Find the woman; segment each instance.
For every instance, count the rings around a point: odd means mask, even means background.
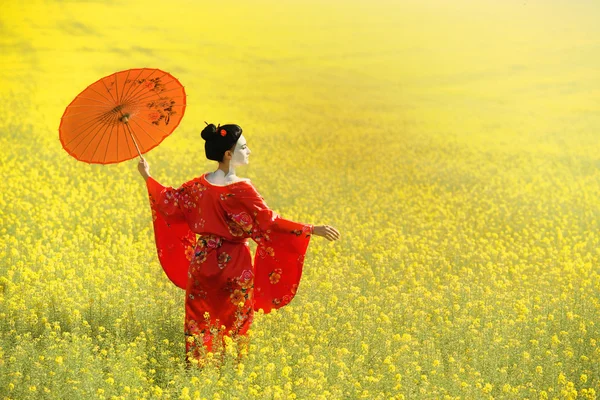
[[[299,223],[284,219],[270,209],[249,180],[236,177],[235,170],[236,166],[247,164],[250,151],[238,125],[215,126],[211,123],[200,134],[205,141],[206,158],[220,162],[218,169],[187,182],[177,189],[163,186],[150,176],[147,162],[141,159],[137,168],[146,181],[151,205],[158,256],[164,271],[174,284],[186,291],[185,308],[186,361],[199,360],[204,350],[213,351],[213,337],[218,337],[220,346],[225,335],[247,346],[246,333],[252,322],[254,312],[262,308],[266,314],[273,308],[279,308],[289,303],[296,293],[300,281],[305,254],[312,234],[335,240],[339,239],[340,233],[333,227]],[[249,237],[258,244],[253,264],[248,242]]]

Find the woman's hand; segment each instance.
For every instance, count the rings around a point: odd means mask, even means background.
[[[142,158],[139,162],[138,165],[138,169],[140,173],[145,180],[147,180],[149,176],[150,178],[149,169],[149,165],[146,160]]]
[[[336,229],[331,226],[327,225],[316,225],[314,226],[313,235],[321,236],[324,237],[330,241],[339,239],[340,235],[340,234]]]

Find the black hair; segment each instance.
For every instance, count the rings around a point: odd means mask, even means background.
[[[208,124],[201,133],[201,137],[205,140],[205,152],[207,159],[222,162],[226,151],[233,151],[234,148],[242,133],[242,128],[235,124],[229,124],[217,127],[213,124]]]

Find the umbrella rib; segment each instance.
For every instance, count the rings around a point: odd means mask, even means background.
[[[82,125],[79,126],[79,128],[83,128],[83,125],[91,123],[90,125],[80,132],[74,137],[72,137],[70,141],[64,145],[68,145],[78,138],[78,137],[89,129],[94,127],[94,121],[98,124],[102,124],[107,123],[110,117],[110,114],[106,114],[102,116],[98,118],[99,117],[94,117],[91,119],[87,121]],[[75,129],[72,133],[74,134],[76,131]]]
[[[140,83],[138,87],[134,88],[133,89],[127,96],[124,100],[124,101],[127,100],[127,101],[136,96],[143,90],[144,86]],[[145,80],[147,80],[157,71],[159,70],[155,69],[154,69],[149,75],[143,78]]]
[[[133,87],[133,85],[131,82],[130,85],[127,90],[127,92],[122,95],[121,101],[123,101],[129,96],[130,92]],[[145,68],[141,68],[143,69],[140,69],[140,73],[138,75],[132,82],[136,82],[137,80],[141,75],[144,72]],[[125,81],[125,85],[127,84]]]
[[[153,142],[158,145],[159,143],[140,125],[134,119],[129,120],[135,122],[138,127],[140,127],[140,129],[146,133],[146,135],[150,137]]]
[[[89,114],[89,111],[84,111],[79,113],[71,114],[61,117],[61,119],[64,119],[79,115],[84,114]],[[105,112],[101,112],[94,114],[93,117],[96,117],[105,114]]]
[[[86,151],[88,147],[89,147],[93,140],[93,136],[92,139],[90,139],[83,151],[79,154],[82,154],[83,155]],[[102,126],[100,126],[96,133],[95,132],[94,136],[101,130]]]
[[[130,100],[128,100],[123,102],[120,104],[124,107],[128,107],[134,105],[134,103]]]
[[[110,96],[112,100],[115,104],[118,104],[114,98],[108,87],[104,81],[105,78],[102,78],[101,81],[105,87]]]
[[[143,91],[144,87],[144,86],[140,84],[127,98],[126,100],[128,100],[137,96]],[[146,80],[152,76],[158,69],[155,69],[151,74],[144,78],[146,79]],[[169,75],[169,73],[165,73],[165,74],[157,78],[159,79],[167,75]]]
[[[150,101],[155,102],[166,101],[179,98],[186,98],[182,95],[180,96],[174,96],[166,98],[150,99],[149,99],[143,103],[141,102],[132,104],[132,106],[139,107],[145,107],[149,110],[152,110],[152,107],[148,104],[150,104]],[[176,103],[172,105],[169,103],[170,108],[171,107],[184,107],[188,104],[184,104],[183,101],[180,103]]]
[[[110,103],[110,102],[114,100],[112,100],[108,98],[98,91],[93,87],[90,86],[90,89],[96,93],[101,96],[105,99]]]
[[[95,134],[100,131],[100,129],[104,126],[102,125],[98,125],[96,131],[93,131],[93,130],[87,133],[77,145],[73,148],[73,152],[83,143],[85,143],[85,139],[86,139],[91,136],[89,135],[91,134]],[[83,154],[91,142],[91,140],[90,140],[81,154]]]
[[[74,143],[76,139],[81,139],[79,143],[73,147],[73,151],[90,136],[90,134],[94,134],[94,130],[98,131],[106,124],[110,124],[109,120],[110,116],[105,116],[95,125],[91,125],[81,132],[75,137],[70,140],[67,144]],[[82,135],[87,131],[87,132],[83,137]]]
[[[74,134],[78,131],[77,130],[82,128],[87,124],[96,122],[97,123],[102,123],[106,122],[111,113],[109,112],[103,112],[105,113],[97,114],[93,115],[90,119],[81,122],[77,127],[73,129],[71,133]]]
[[[111,130],[109,134],[108,142],[106,147],[105,154],[103,160],[104,162],[106,159],[106,157],[107,155],[111,137],[112,137],[112,133],[114,128],[114,124],[112,127],[111,125]],[[117,153],[117,161],[118,159],[118,151]]]
[[[140,94],[143,91],[144,87],[141,83],[137,88],[135,88],[133,92],[128,96],[127,100],[134,98]],[[154,69],[149,75],[143,79],[148,80],[155,72],[159,71],[158,69]],[[158,77],[157,79],[161,79],[163,77],[167,75],[170,75],[166,71],[163,75]],[[160,71],[163,72],[165,71]]]
[[[138,101],[137,100],[149,98],[155,95],[159,95],[159,96],[163,93],[169,92],[175,90],[183,90],[183,86],[179,86],[177,87],[162,91],[163,92],[155,92],[150,94],[150,96],[145,97],[141,98],[137,98],[134,100]],[[174,80],[169,82],[166,84],[170,84],[176,81]]]
[[[170,92],[176,90],[182,90],[182,87],[176,87],[178,88],[174,88],[158,93],[154,93],[151,95],[146,97],[142,97],[135,99],[135,100],[139,102],[153,97],[154,96],[159,96],[163,94],[164,93]],[[182,93],[182,96],[176,96],[178,97],[182,97],[184,96]]]
[[[163,130],[158,127],[159,126],[154,125],[153,127],[158,130],[164,134],[166,135],[163,138],[169,135],[170,134],[163,131]],[[141,119],[141,121],[145,122],[150,125],[153,125],[144,119]]]
[[[102,141],[102,139],[106,133],[106,130],[107,132],[109,126],[107,124],[105,130],[100,137],[99,141],[98,139],[98,144],[92,155],[91,159],[94,160],[94,157]],[[108,149],[108,144],[107,147]],[[90,142],[91,144],[91,141]]]
[[[118,97],[119,105],[122,99],[124,94],[125,88],[126,83],[131,71],[131,69],[127,71],[127,76],[126,76],[123,84],[123,88],[120,100]]]
[[[98,108],[98,105],[69,105],[68,108],[74,108],[78,107],[76,108],[83,107],[93,107]]]
[[[96,99],[84,97],[78,95],[77,97],[78,99],[82,99],[94,101],[98,102],[104,105],[106,105],[112,108],[113,106],[112,104]]]
[[[94,114],[88,119],[84,121],[81,121],[77,127],[72,129],[74,130],[72,131],[73,135],[77,131],[77,129],[81,128],[90,123],[97,122],[104,122],[104,118],[103,117],[108,115],[111,113],[109,112],[104,112],[102,113]]]
[[[115,78],[115,85],[114,83],[115,91],[116,103],[119,104],[118,84],[117,80],[118,74],[119,73],[116,73],[114,74]]]

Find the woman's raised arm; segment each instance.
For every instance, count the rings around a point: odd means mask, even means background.
[[[150,176],[149,169],[149,165],[146,160],[142,158],[139,162],[138,165],[138,169],[140,173],[142,176],[147,181]]]

